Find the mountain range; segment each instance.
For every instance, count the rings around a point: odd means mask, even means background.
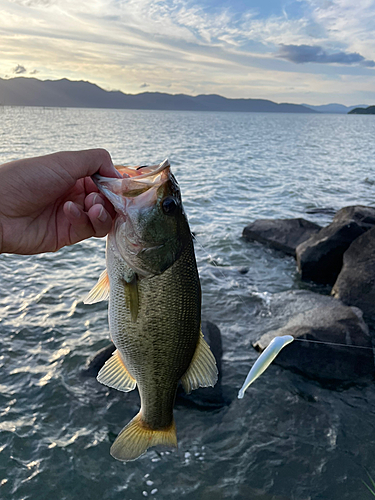
[[[322,105],[315,105],[303,104],[303,105],[321,113],[329,113],[342,114],[346,114],[352,111],[353,109],[358,108],[366,108],[368,104],[358,104],[354,106],[346,106],[341,104],[335,103],[330,103],[332,104]]]
[[[0,105],[7,106],[78,107],[161,110],[217,111],[305,113],[330,112],[347,112],[356,107],[366,107],[359,105],[348,108],[342,105],[314,106],[285,103],[276,103],[270,100],[260,99],[236,99],[226,98],[216,94],[192,96],[184,94],[172,94],[156,92],[145,92],[137,94],[127,94],[120,91],[107,91],[92,83],[84,81],[72,81],[67,79],[55,80],[41,80],[34,78],[17,77],[9,79],[0,79]]]

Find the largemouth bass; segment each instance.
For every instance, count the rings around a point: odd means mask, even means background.
[[[201,332],[201,292],[192,239],[187,219],[183,209],[179,187],[170,170],[170,163],[166,160],[159,165],[148,167],[116,167],[124,179],[105,178],[95,175],[93,179],[99,189],[114,206],[117,214],[107,240],[106,255],[106,269],[84,303],[93,303],[109,297],[109,327],[112,340],[117,349],[100,371],[97,378],[99,382],[125,392],[138,388],[141,401],[141,411],[124,427],[111,447],[111,456],[122,461],[135,460],[150,447],[160,444],[177,447],[177,441],[173,410],[177,387],[180,380],[187,393],[199,387],[214,386],[218,377],[215,359]]]

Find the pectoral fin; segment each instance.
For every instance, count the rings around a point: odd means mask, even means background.
[[[124,281],[125,289],[125,294],[126,304],[129,309],[131,314],[131,318],[133,322],[136,322],[138,315],[139,304],[138,287],[138,282],[135,274],[133,278],[130,282]]]
[[[204,339],[201,331],[197,347],[190,365],[188,369],[180,380],[186,393],[190,393],[191,391],[200,387],[213,387],[217,381],[218,376],[218,372],[215,359],[206,341]]]
[[[106,268],[101,274],[96,284],[88,294],[83,301],[86,304],[91,304],[99,302],[104,300],[108,300],[110,288],[109,284],[109,280]]]
[[[122,359],[118,350],[116,350],[113,354],[111,358],[106,362],[99,372],[97,379],[100,383],[124,392],[128,392],[136,388],[136,381],[129,373]]]

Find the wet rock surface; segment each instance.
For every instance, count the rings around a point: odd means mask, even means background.
[[[286,254],[295,256],[296,249],[299,244],[308,239],[314,234],[318,232],[321,228],[319,225],[302,218],[296,218],[294,219],[260,219],[255,221],[244,228],[243,233],[243,237],[249,241],[256,241],[267,244],[271,247],[284,252]]]
[[[298,372],[307,377],[324,382],[339,383],[353,383],[373,377],[375,369],[371,338],[369,330],[362,317],[362,313],[358,308],[346,306],[336,299],[302,290],[281,293],[275,295],[270,306],[270,319],[268,323],[272,328],[260,337],[253,345],[258,351],[263,351],[275,336],[292,335],[296,340],[283,349],[274,362],[284,367]],[[307,340],[315,342],[305,342]]]
[[[375,208],[363,206],[344,207],[336,213],[331,224],[321,230],[299,245],[296,250],[297,266],[303,280],[309,280],[324,284],[334,284],[341,270],[343,262],[343,255],[355,239],[374,226],[375,222]]]
[[[365,316],[373,321],[375,320],[375,226],[355,240],[344,254],[343,261],[343,267],[332,290],[332,295],[348,305],[357,306],[363,311]]]
[[[351,206],[345,207],[337,211],[335,215],[333,220],[339,222],[346,222],[352,220],[358,223],[362,227],[366,230],[371,229],[375,224],[375,207],[358,205]]]
[[[116,348],[112,342],[107,346],[100,350],[91,358],[88,361],[85,368],[81,372],[82,376],[88,377],[92,377],[96,378],[100,370],[107,360],[109,359]]]

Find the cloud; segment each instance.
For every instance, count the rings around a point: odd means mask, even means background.
[[[10,0],[13,2],[23,6],[29,7],[40,6],[44,7],[45,6],[51,5],[54,1],[55,0]]]
[[[363,56],[358,53],[347,53],[343,51],[340,51],[329,53],[320,46],[300,45],[281,45],[277,56],[280,58],[285,59],[291,62],[299,64],[311,62],[327,64],[359,65],[370,67],[375,67],[375,62],[371,60],[366,60]]]
[[[293,91],[293,103],[307,92],[328,95],[326,84],[330,84],[335,93],[339,82],[350,76],[354,80],[346,80],[345,92],[351,88],[358,89],[358,82],[366,82],[371,89],[373,73],[367,69],[375,66],[375,0],[356,2],[349,0],[272,0],[271,4],[280,5],[270,11],[266,4],[257,10],[261,0],[242,2],[187,0],[76,0],[0,0],[0,45],[5,47],[0,64],[0,71],[7,72],[22,60],[27,76],[33,76],[31,69],[38,68],[40,79],[69,78],[73,80],[90,80],[106,88],[114,88],[133,93],[151,86],[154,90],[165,91],[171,87],[175,93],[219,93],[231,97],[266,97],[276,100],[285,99]],[[290,90],[291,80],[296,90]],[[312,65],[305,62],[324,63]],[[365,102],[361,95],[359,102]]]
[[[27,72],[26,68],[23,66],[18,64],[13,70],[13,73],[18,74],[22,74]]]
[[[362,66],[371,67],[375,67],[375,61],[371,60],[364,60],[360,63]]]
[[[333,42],[332,47],[345,48],[347,52],[357,52],[362,55],[367,59],[372,58],[375,50],[375,32],[374,28],[375,18],[375,0],[369,0],[359,1],[345,0],[303,0],[309,7],[309,17],[324,30],[326,40]]]

